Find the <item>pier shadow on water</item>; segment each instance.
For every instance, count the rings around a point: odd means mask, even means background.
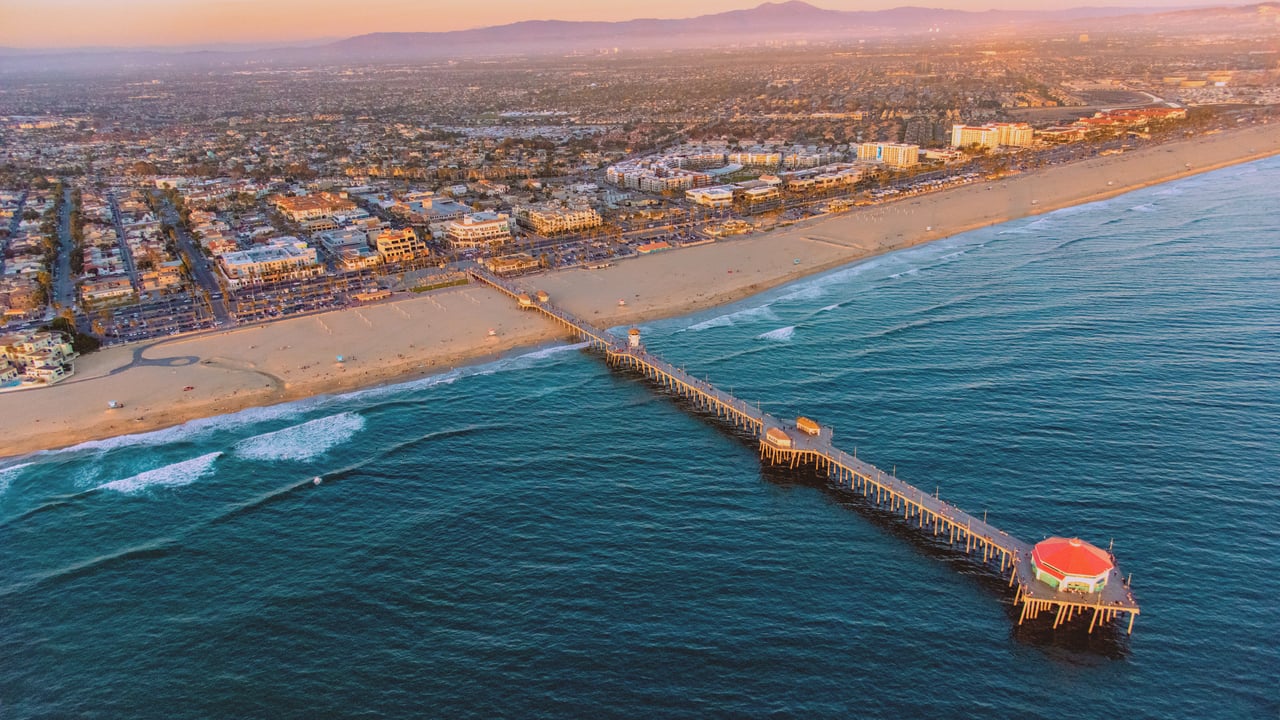
[[[800,465],[793,468],[761,461],[761,478],[780,488],[807,487],[820,491],[832,502],[858,515],[897,540],[905,543],[927,558],[940,562],[979,585],[983,590],[999,600],[1010,623],[1010,638],[1017,642],[1055,652],[1072,654],[1078,663],[1083,655],[1097,658],[1124,659],[1129,653],[1128,636],[1115,624],[1103,624],[1089,633],[1087,615],[1068,620],[1054,629],[1052,614],[1025,619],[1019,626],[1020,607],[1014,604],[1015,592],[1008,579],[995,565],[983,562],[980,554],[967,554],[948,542],[946,536],[933,534],[903,521],[901,513],[877,504],[870,498],[850,489],[840,487],[812,465]],[[753,430],[737,426],[704,409],[691,400],[649,381],[643,374],[622,368],[614,368],[622,375],[646,385],[650,391],[686,413],[707,423],[729,438],[742,444],[755,455],[761,439]]]
[[[1126,659],[1129,655],[1129,637],[1118,624],[1101,625],[1089,633],[1087,618],[1076,618],[1053,629],[1052,614],[1018,623],[1019,609],[1014,603],[1014,589],[994,565],[982,563],[980,555],[967,555],[945,541],[944,535],[934,536],[902,521],[901,514],[881,507],[859,493],[837,486],[810,466],[792,468],[761,463],[761,478],[778,488],[807,488],[819,491],[831,502],[857,515],[888,536],[907,545],[924,557],[943,564],[961,575],[998,600],[1010,624],[1010,638],[1018,643],[1043,649],[1051,654],[1070,653],[1073,662],[1080,663],[1083,655],[1113,660]],[[756,440],[748,434],[733,432],[733,436],[753,448]]]

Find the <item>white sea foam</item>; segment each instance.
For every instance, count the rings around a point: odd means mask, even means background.
[[[192,483],[211,472],[215,461],[221,456],[222,452],[213,452],[199,457],[149,470],[132,476],[116,480],[101,485],[96,489],[113,491],[128,494],[134,494],[150,488],[184,486]]]
[[[366,426],[366,418],[356,413],[348,412],[336,415],[320,418],[280,430],[245,439],[234,446],[234,453],[240,457],[258,460],[306,460],[323,454],[332,448],[350,440]]]
[[[1073,205],[1061,208],[1048,213],[1048,215],[1061,217],[1064,216],[1069,216],[1092,211],[1104,207],[1110,203],[1109,199],[1100,201],[1078,205]]]
[[[739,322],[757,319],[776,320],[777,318],[770,306],[772,302],[758,306],[744,309],[716,317],[687,327],[685,331],[700,331],[718,327],[733,326]]]
[[[774,341],[779,342],[787,342],[791,340],[794,335],[796,328],[795,326],[786,326],[757,336],[757,339]]]
[[[843,284],[859,276],[881,267],[891,260],[892,256],[882,256],[874,258],[815,277],[801,281],[793,289],[793,293],[798,294],[808,292],[812,289],[823,290],[831,286]]]
[[[505,358],[474,366],[467,366],[406,382],[354,391],[337,397],[346,400],[377,400],[382,398],[401,395],[437,386],[448,385],[462,378],[484,376],[515,369],[524,369],[546,358],[567,352],[579,350],[587,346],[587,342],[541,348],[509,358]]]
[[[229,414],[197,419],[177,426],[144,433],[125,435],[99,440],[90,441],[59,450],[45,451],[40,454],[57,454],[84,451],[97,451],[102,452],[125,447],[146,447],[164,445],[208,434],[220,430],[228,430],[256,423],[295,416],[316,405],[321,399],[312,398],[296,402],[248,409]]]
[[[779,297],[779,301],[810,301],[822,297],[825,293],[826,286],[819,283],[804,283],[798,286],[793,291]]]
[[[819,312],[824,312],[837,310],[841,307],[840,303],[830,304],[819,309]]]
[[[335,397],[344,400],[375,400],[390,396],[396,396],[440,385],[449,385],[464,375],[465,368],[446,371],[437,375],[433,375],[406,382],[358,390],[343,394]]]
[[[733,322],[729,315],[722,315],[687,327],[685,330],[696,332],[714,328],[732,326]]]
[[[21,470],[32,465],[34,463],[22,463],[2,468],[0,468],[0,495],[4,494],[12,482],[21,472]]]
[[[491,363],[497,371],[523,368],[542,360],[568,352],[577,351],[588,347],[589,343],[585,342],[553,346],[539,349],[510,358],[501,360]]]
[[[1159,212],[1159,209],[1152,203],[1148,203],[1130,207],[1129,210],[1132,211],[1146,213],[1150,213]]]

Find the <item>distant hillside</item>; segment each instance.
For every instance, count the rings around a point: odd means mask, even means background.
[[[975,12],[918,7],[907,7],[878,11],[838,11],[819,8],[800,0],[778,3],[766,3],[755,8],[682,19],[640,19],[617,22],[527,21],[498,26],[459,31],[435,32],[380,32],[353,37],[318,48],[324,52],[356,58],[393,58],[471,54],[571,51],[600,48],[655,49],[769,40],[863,38],[916,35],[931,32],[965,32],[1050,24],[1083,19],[1128,16],[1154,16],[1151,8],[1080,8],[1058,11],[995,11]]]
[[[624,50],[690,49],[772,41],[907,38],[934,33],[946,37],[983,32],[1031,34],[1086,32],[1195,33],[1273,32],[1280,36],[1280,2],[1171,11],[1131,7],[1085,7],[1056,11],[994,11],[976,12],[915,7],[876,11],[839,11],[820,8],[799,0],[746,9],[682,19],[639,19],[619,22],[531,21],[460,31],[424,32],[380,32],[304,47],[281,45],[269,50],[217,48],[155,49],[88,49],[76,51],[40,51],[0,48],[0,75],[33,71],[105,71],[122,67],[231,67],[250,61],[289,64],[408,61],[521,54],[558,54],[616,48]]]

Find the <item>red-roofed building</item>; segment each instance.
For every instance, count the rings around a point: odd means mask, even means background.
[[[657,241],[640,245],[636,248],[638,253],[642,255],[669,249],[672,247],[667,241]]]
[[[1096,592],[1105,585],[1107,577],[1114,565],[1108,553],[1078,538],[1051,537],[1035,545],[1032,555],[1032,563],[1036,578],[1056,589]]]

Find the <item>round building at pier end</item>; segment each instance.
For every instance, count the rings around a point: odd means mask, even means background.
[[[1047,584],[1057,590],[1093,593],[1103,589],[1114,564],[1108,552],[1078,538],[1051,537],[1035,545],[1031,557],[1036,579]]]

